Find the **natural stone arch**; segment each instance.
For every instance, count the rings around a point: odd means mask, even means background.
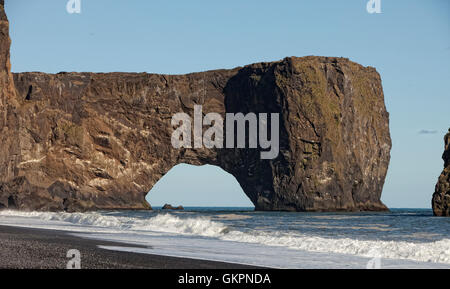
[[[0,108],[1,151],[0,156],[0,206],[6,207],[12,202],[20,209],[56,210],[127,209],[149,209],[144,197],[154,184],[177,163],[217,165],[233,175],[258,210],[326,211],[333,210],[386,210],[380,199],[390,157],[391,142],[380,76],[374,68],[361,66],[346,59],[322,57],[287,58],[281,61],[255,64],[229,70],[219,70],[183,75],[163,75],[140,73],[70,73],[48,74],[38,72],[10,74],[8,23],[0,1],[0,81],[2,85]],[[262,161],[258,149],[176,149],[171,146],[171,116],[179,111],[192,115],[194,104],[202,104],[204,113],[215,112],[223,116],[227,112],[280,113],[280,153],[276,159]]]

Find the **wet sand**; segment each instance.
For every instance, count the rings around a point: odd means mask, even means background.
[[[144,254],[114,251],[98,248],[99,245],[108,246],[122,246],[129,247],[130,245],[120,243],[86,239],[74,236],[62,231],[23,228],[6,226],[0,226],[0,268],[47,269],[65,269],[70,258],[65,257],[69,249],[78,249],[81,254],[81,268],[84,269],[253,269],[258,268],[244,265],[220,262],[183,258]]]

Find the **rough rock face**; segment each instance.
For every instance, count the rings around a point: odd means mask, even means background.
[[[440,176],[433,195],[432,202],[432,206],[434,215],[439,216],[450,216],[450,128],[444,139],[445,145],[445,149],[442,157],[444,161],[444,170]]]
[[[10,180],[15,177],[15,173],[14,169],[18,163],[18,157],[20,153],[17,137],[10,137],[19,132],[19,119],[16,110],[19,105],[16,100],[13,77],[10,71],[11,67],[9,59],[9,48],[11,42],[9,36],[9,24],[3,6],[5,0],[0,0],[0,180]],[[4,195],[0,192],[0,208],[8,204],[13,204],[13,199],[8,197],[4,201]]]
[[[181,75],[162,75],[139,73],[61,73],[57,74],[31,73],[14,74],[12,84],[9,63],[9,44],[6,19],[1,6],[2,26],[0,62],[2,115],[0,143],[0,207],[35,210],[150,209],[144,197],[155,183],[174,166],[180,163],[199,165],[209,164],[218,166],[233,175],[258,210],[325,211],[386,210],[380,199],[390,157],[391,141],[380,76],[374,68],[362,66],[343,58],[314,57],[290,58],[275,62],[254,64],[239,68]],[[171,118],[175,113],[185,112],[192,116],[195,104],[203,104],[203,113],[216,112],[224,116],[226,112],[280,113],[280,153],[276,159],[262,161],[259,149],[174,149],[171,144],[172,125]]]

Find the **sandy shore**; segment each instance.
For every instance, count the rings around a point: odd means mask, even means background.
[[[66,256],[68,250],[73,249],[79,250],[81,254],[81,267],[84,269],[124,269],[128,268],[133,269],[219,269],[250,269],[254,267],[237,264],[182,258],[113,251],[98,248],[99,245],[108,246],[130,246],[126,244],[105,241],[101,241],[85,239],[73,236],[61,231],[23,228],[4,226],[0,226],[0,268],[44,268],[65,269],[66,265],[69,260]]]

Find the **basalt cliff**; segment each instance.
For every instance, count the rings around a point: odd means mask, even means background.
[[[445,147],[444,152],[442,157],[444,161],[444,169],[441,174],[438,180],[432,200],[432,206],[434,215],[439,216],[450,216],[450,128],[444,139]]]
[[[385,107],[380,76],[373,67],[364,67],[345,58],[323,57],[286,58],[280,61],[254,64],[229,70],[219,70],[183,75],[162,75],[142,73],[69,73],[49,74],[36,72],[12,74],[10,70],[8,24],[3,7],[3,0],[0,0],[0,207],[24,210],[58,210],[75,211],[105,209],[150,209],[144,197],[156,182],[174,166],[181,163],[200,165],[208,164],[218,166],[235,177],[257,210],[328,211],[387,210],[380,198],[390,158],[391,141],[389,131],[389,117]],[[260,159],[260,149],[175,149],[171,144],[171,117],[180,111],[193,115],[193,106],[203,105],[203,113],[214,112],[223,115],[228,112],[279,113],[280,123],[279,156],[272,160]]]

